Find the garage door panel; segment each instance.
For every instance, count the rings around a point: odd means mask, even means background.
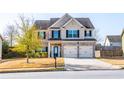
[[[70,58],[74,58],[72,57],[76,58],[77,56],[77,47],[75,46],[64,46],[64,57]]]
[[[79,58],[84,58],[93,57],[93,46],[79,46]],[[71,58],[77,58],[78,56],[78,50],[77,46],[64,46],[64,57]]]
[[[79,57],[81,58],[85,57],[83,58],[88,57],[93,57],[93,46],[80,46],[79,49]]]

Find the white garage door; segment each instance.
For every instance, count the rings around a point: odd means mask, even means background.
[[[64,57],[69,58],[76,58],[77,56],[77,46],[64,46]]]
[[[93,57],[93,46],[80,46],[79,49],[79,57],[82,58],[89,57]]]

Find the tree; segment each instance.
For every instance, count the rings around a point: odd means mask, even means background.
[[[6,54],[8,54],[9,49],[9,45],[7,41],[5,40],[3,40],[2,45],[2,57],[4,58]]]
[[[21,32],[21,33],[18,37],[18,43],[21,48],[23,48],[24,52],[25,51],[27,58],[27,63],[29,63],[29,53],[36,50],[37,49],[41,47],[41,41],[38,39],[37,34],[37,29],[35,25],[33,25],[35,24],[29,21],[31,20],[27,19],[23,18],[25,17],[20,17],[21,23],[16,25],[18,26],[18,27]]]
[[[13,25],[9,25],[8,24],[7,29],[4,34],[5,34],[6,37],[10,47],[13,47],[14,43],[16,42],[17,30],[15,26]]]
[[[97,43],[98,43],[102,41],[102,39],[99,34],[99,30],[95,30],[95,34],[96,32],[95,37],[97,41]]]

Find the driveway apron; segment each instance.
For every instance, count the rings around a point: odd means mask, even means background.
[[[107,70],[112,69],[110,70],[115,69],[121,69],[119,68],[121,67],[117,66],[107,63],[104,62],[96,59],[92,59],[88,58],[86,59],[72,58],[64,58],[65,65],[65,69],[67,70],[74,71],[89,70]]]

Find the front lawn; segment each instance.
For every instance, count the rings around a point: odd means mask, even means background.
[[[124,58],[120,57],[121,58],[100,58],[99,60],[109,63],[113,65],[117,65],[123,67],[124,67]]]
[[[30,61],[30,63],[26,63],[26,59],[22,58],[24,59],[18,59],[4,60],[4,62],[0,63],[0,69],[12,69],[27,68],[45,68],[54,67],[55,63],[54,64],[55,60],[52,58],[32,58],[28,61]],[[57,67],[63,67],[64,65],[64,59],[62,58],[57,58]]]

